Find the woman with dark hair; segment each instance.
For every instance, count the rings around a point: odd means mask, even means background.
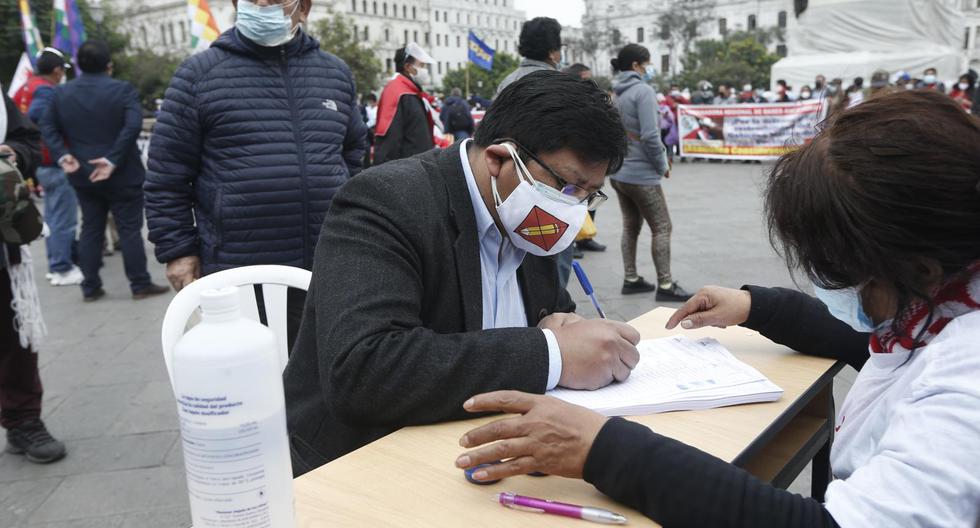
[[[691,297],[672,278],[670,267],[670,243],[672,226],[661,182],[662,178],[669,177],[670,166],[666,150],[661,139],[661,124],[656,93],[649,83],[653,75],[649,51],[645,47],[635,44],[627,44],[610,63],[616,73],[613,83],[617,107],[622,117],[629,144],[629,152],[620,170],[611,176],[612,185],[618,196],[623,219],[623,229],[621,244],[625,276],[621,293],[625,295],[656,291],[656,301],[683,302]],[[652,256],[658,277],[658,284],[650,284],[637,274],[636,263],[637,243],[644,219],[652,230]]]
[[[771,173],[765,200],[771,238],[791,267],[804,271],[814,284],[820,301],[794,290],[746,286],[739,290],[705,287],[670,318],[667,328],[742,325],[804,353],[840,359],[861,371],[840,409],[831,456],[833,475],[824,503],[776,488],[708,454],[620,418],[610,419],[548,397],[506,392],[480,395],[465,403],[466,410],[517,412],[526,416],[499,421],[468,432],[460,443],[471,448],[506,437],[508,441],[469,452],[456,461],[462,467],[509,459],[474,475],[479,481],[536,471],[586,480],[611,497],[639,510],[665,526],[796,527],[932,526],[974,528],[980,520],[980,292],[980,122],[937,91],[904,91],[873,98],[841,114],[809,144],[780,158]]]
[[[969,74],[963,74],[948,95],[961,106],[965,111],[970,112],[972,108],[975,90],[975,82],[973,77]]]

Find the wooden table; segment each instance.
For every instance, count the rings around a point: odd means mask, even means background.
[[[402,527],[497,527],[501,526],[546,527],[592,526],[582,521],[510,510],[491,501],[492,494],[505,491],[566,502],[602,507],[628,516],[630,526],[656,526],[648,517],[612,501],[583,481],[554,477],[513,477],[491,486],[477,486],[465,481],[462,471],[453,466],[454,459],[464,451],[457,443],[463,433],[493,417],[434,425],[405,428],[300,477],[295,480],[296,528],[397,526]],[[741,360],[756,368],[785,391],[780,401],[707,410],[668,413],[630,418],[664,435],[678,439],[749,470],[757,476],[782,488],[787,486],[813,458],[813,496],[821,499],[830,478],[829,450],[833,432],[834,414],[832,380],[842,365],[826,359],[804,356],[775,344],[756,333],[740,327],[684,332],[691,337],[714,336]],[[672,310],[660,307],[631,322],[646,340],[676,333],[663,330]]]

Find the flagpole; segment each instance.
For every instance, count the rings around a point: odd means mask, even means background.
[[[470,93],[470,87],[469,64],[469,60],[465,67],[465,89],[464,98],[469,101]]]

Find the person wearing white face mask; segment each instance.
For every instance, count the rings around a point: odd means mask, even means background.
[[[962,74],[959,79],[958,82],[950,92],[950,97],[959,103],[966,112],[971,112],[974,102],[975,93],[974,80],[972,76],[968,74]]]
[[[145,190],[149,234],[159,261],[167,264],[167,277],[177,291],[204,274],[246,265],[277,264],[310,269],[323,219],[338,188],[362,169],[367,130],[359,110],[354,78],[344,61],[320,48],[319,42],[304,30],[313,0],[237,0],[236,24],[217,39],[210,48],[191,56],[178,68],[165,95],[150,148]],[[290,342],[298,329],[304,295],[302,291],[289,289],[287,328]]]
[[[607,95],[597,86],[561,72],[531,72],[500,94],[477,129],[475,137],[410,158],[372,167],[347,183],[326,218],[314,269],[304,326],[284,374],[289,429],[292,434],[294,473],[303,473],[401,427],[463,418],[462,403],[473,392],[509,388],[541,393],[558,386],[592,390],[627,378],[638,360],[636,330],[626,324],[604,319],[586,320],[578,316],[566,290],[559,286],[555,256],[571,245],[589,210],[606,201],[600,188],[607,173],[619,166],[626,151],[621,122]]]
[[[938,79],[938,72],[936,68],[926,68],[923,73],[923,77],[916,87],[918,89],[924,89],[937,90],[943,93],[946,93],[946,86]]]
[[[428,102],[432,99],[423,88],[432,82],[428,67],[435,61],[416,43],[412,42],[397,50],[394,58],[396,74],[385,86],[379,99],[375,137],[374,164],[381,164],[388,161],[410,157],[434,148],[433,132],[434,120]]]

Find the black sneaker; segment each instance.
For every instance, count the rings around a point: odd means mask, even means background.
[[[154,296],[164,294],[170,292],[170,287],[151,283],[150,285],[143,289],[133,293],[131,297],[135,300],[145,299]]]
[[[678,284],[675,280],[669,289],[660,288],[658,289],[655,297],[656,301],[665,302],[685,302],[693,296],[678,285]]]
[[[593,239],[588,239],[576,243],[577,247],[582,251],[601,252],[605,252],[608,247],[604,245],[597,242]]]
[[[624,280],[623,286],[621,290],[621,294],[625,295],[645,293],[656,291],[656,285],[646,282],[643,277],[638,277],[637,280],[633,281]]]
[[[66,454],[65,445],[52,437],[41,420],[34,420],[8,430],[6,452],[13,454],[24,454],[29,461],[41,464],[54,462],[63,458]]]
[[[83,302],[87,303],[94,302],[100,299],[105,296],[106,292],[101,288],[89,294],[83,294]]]
[[[573,258],[576,259],[580,259],[584,258],[584,254],[581,249],[579,249],[577,245],[573,245]]]

